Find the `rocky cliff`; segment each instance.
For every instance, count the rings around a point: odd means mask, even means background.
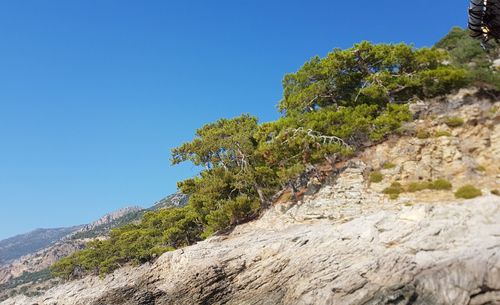
[[[500,98],[494,94],[475,90],[463,90],[456,95],[425,102],[420,101],[411,104],[417,121],[406,126],[401,135],[366,149],[356,157],[338,164],[325,184],[311,183],[300,202],[288,202],[282,199],[255,221],[237,227],[229,234],[216,236],[192,246],[164,254],[153,263],[135,267],[125,267],[104,278],[88,277],[57,286],[37,297],[17,296],[0,303],[4,305],[25,304],[33,305],[164,304],[316,304],[408,304],[484,305],[500,303],[500,157]],[[464,184],[473,184],[483,195],[469,200],[457,199],[453,193]],[[436,189],[423,187],[409,191],[408,185],[420,186],[437,179],[445,180],[452,186]],[[390,199],[386,191],[390,187],[398,193]],[[379,179],[369,178],[376,172]]]

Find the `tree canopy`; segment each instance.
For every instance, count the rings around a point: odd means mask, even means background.
[[[284,95],[279,104],[279,109],[287,114],[295,112],[304,112],[327,106],[353,106],[365,104],[384,105],[388,103],[403,103],[415,96],[422,98],[443,94],[454,88],[465,85],[467,78],[467,74],[465,70],[446,64],[449,56],[446,51],[435,48],[425,48],[417,49],[405,44],[397,44],[393,45],[383,44],[375,45],[365,41],[346,50],[336,49],[330,53],[325,58],[315,57],[305,63],[299,71],[285,76],[283,81]]]
[[[436,47],[447,51],[450,55],[451,64],[457,67],[467,70],[470,75],[470,79],[475,85],[482,86],[487,85],[500,91],[500,71],[493,68],[493,60],[500,58],[500,44],[492,41],[490,43],[492,47],[488,50],[484,50],[478,40],[471,38],[467,30],[462,29],[458,27],[454,27],[449,33],[436,44]]]

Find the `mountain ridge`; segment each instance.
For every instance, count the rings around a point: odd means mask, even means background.
[[[26,233],[19,234],[2,240],[0,242],[0,265],[5,264],[17,258],[21,257],[30,253],[35,252],[52,244],[70,234],[82,228],[82,225],[76,225],[78,226],[53,228],[40,228],[32,230]]]

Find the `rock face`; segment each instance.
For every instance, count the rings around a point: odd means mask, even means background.
[[[172,194],[154,203],[152,207],[148,209],[151,210],[155,210],[173,207],[178,207],[186,205],[189,197],[179,192]]]
[[[277,207],[255,222],[239,227],[228,236],[212,238],[193,246],[165,254],[153,264],[134,268],[124,268],[103,279],[90,277],[53,288],[40,297],[31,299],[21,296],[5,301],[1,305],[24,304],[90,305],[95,304],[212,304],[316,304],[447,304],[451,305],[480,304],[500,304],[500,198],[491,195],[469,201],[405,206],[392,205],[373,213],[362,213],[349,219],[311,219],[307,221],[293,221]]]
[[[17,296],[4,301],[0,305],[175,305],[277,305],[281,304],[314,305],[391,305],[500,305],[500,197],[489,192],[500,189],[500,122],[498,97],[481,97],[480,92],[463,91],[446,99],[413,105],[418,120],[408,127],[407,134],[366,149],[356,157],[340,165],[331,179],[316,192],[311,192],[297,203],[281,203],[273,206],[257,220],[237,227],[226,235],[216,236],[189,247],[164,254],[153,263],[136,267],[126,266],[103,278],[89,277],[59,285],[36,297]],[[429,190],[401,194],[397,200],[390,200],[381,191],[395,181],[404,185],[409,182],[434,180],[440,178],[448,179],[453,185],[453,190]],[[469,200],[457,200],[452,191],[467,183],[473,184],[482,190],[483,196]],[[450,127],[445,123],[449,117],[463,117],[463,125]],[[370,183],[368,177],[376,169],[384,176],[380,183]],[[424,128],[430,133],[428,138],[416,138],[412,133]],[[436,136],[445,131],[444,136]]]
[[[440,178],[445,178],[458,184],[468,183],[472,181],[480,185],[482,181],[493,187],[496,182],[488,177],[497,173],[500,160],[500,97],[493,98],[488,96],[484,98],[477,92],[469,90],[461,90],[458,94],[443,100],[437,100],[420,107],[418,120],[410,126],[414,133],[421,131],[428,133],[428,137],[422,138],[411,136],[406,136],[395,138],[365,150],[361,158],[373,168],[382,168],[381,172],[394,181],[425,181]],[[461,119],[463,123],[453,127],[446,125],[450,119]],[[383,169],[383,163],[393,163],[393,168]]]

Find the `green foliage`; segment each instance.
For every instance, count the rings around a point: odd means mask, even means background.
[[[409,183],[406,187],[406,191],[409,192],[416,192],[428,189],[433,190],[451,190],[452,186],[452,185],[448,180],[444,179],[441,178],[431,182],[430,181],[414,182]]]
[[[95,240],[88,243],[85,249],[60,260],[51,267],[51,271],[55,276],[67,278],[89,273],[103,275],[127,263],[141,264],[154,258],[166,251],[191,244],[199,240],[201,229],[197,216],[189,207],[164,209],[156,212],[147,212],[139,225],[131,224],[112,230],[109,239],[103,240]]]
[[[383,176],[379,171],[375,171],[370,174],[370,182],[374,183],[378,183],[382,181],[383,180]]]
[[[471,199],[482,195],[482,194],[481,190],[480,190],[475,187],[471,185],[465,185],[461,187],[455,192],[455,198]]]
[[[492,68],[492,60],[498,58],[500,55],[500,45],[496,44],[494,48],[488,52],[485,52],[480,45],[480,42],[470,37],[467,30],[455,27],[441,40],[436,45],[436,47],[448,51],[453,65],[467,70],[471,81],[478,85],[488,84],[497,88],[500,89],[500,74]]]
[[[384,105],[394,102],[404,102],[415,96],[422,98],[430,97],[446,93],[456,88],[464,87],[468,80],[468,73],[464,69],[442,63],[450,58],[446,51],[433,48],[416,49],[411,46],[400,44],[391,45],[383,44],[375,45],[365,41],[350,49],[344,50],[336,49],[324,58],[315,57],[308,62],[297,72],[286,75],[283,81],[284,96],[279,105],[279,109],[287,114],[309,112],[329,106],[354,106],[363,104],[378,105]]]
[[[394,200],[398,199],[400,194],[398,193],[392,193],[390,194],[389,195],[389,199]]]
[[[475,168],[477,171],[484,172],[486,171],[486,169],[483,165],[479,165]]]
[[[383,193],[389,195],[389,198],[394,200],[398,198],[400,194],[404,191],[401,184],[398,182],[393,182],[391,185],[383,190]]]
[[[452,189],[452,185],[448,180],[442,179],[438,179],[434,181],[433,181],[430,187],[430,189],[435,190],[450,190]]]
[[[430,189],[432,187],[432,183],[430,182],[425,181],[423,182],[412,182],[407,185],[406,190],[408,192],[416,192],[421,191],[426,189]]]
[[[496,189],[492,189],[494,190],[491,190],[491,194],[498,196],[500,196],[500,190]]]
[[[435,137],[450,137],[451,135],[451,133],[447,131],[438,131],[435,133]]]
[[[387,162],[383,164],[382,168],[385,169],[392,169],[396,167],[396,164],[389,162]]]
[[[449,117],[445,119],[445,124],[451,128],[459,127],[463,125],[464,124],[464,120],[462,118],[458,117]]]
[[[419,139],[426,139],[430,137],[430,132],[424,129],[419,129],[418,131],[417,129],[416,137]]]
[[[233,119],[223,119],[211,124],[207,124],[197,131],[195,139],[191,142],[182,145],[172,151],[172,163],[177,164],[181,162],[190,161],[205,168],[199,176],[179,183],[179,189],[185,194],[189,195],[189,204],[198,215],[203,227],[202,237],[208,236],[219,230],[224,229],[256,215],[262,205],[267,204],[268,196],[275,192],[279,180],[278,174],[265,165],[264,158],[259,152],[259,143],[255,136],[259,128],[256,118],[248,115],[244,115]]]

